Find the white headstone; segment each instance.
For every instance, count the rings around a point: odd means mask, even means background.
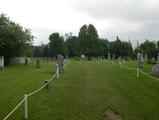
[[[2,56],[0,56],[0,69],[3,69],[4,67],[4,57]]]
[[[83,55],[82,53],[81,58],[84,59],[85,57],[84,53]]]

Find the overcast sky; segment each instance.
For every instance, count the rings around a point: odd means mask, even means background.
[[[159,40],[159,0],[0,0],[0,12],[6,14],[12,20],[20,24],[24,27],[31,29],[33,34],[35,37],[34,44],[38,45],[42,43],[48,43],[48,35],[54,32],[58,32],[63,35],[66,33],[72,32],[74,35],[78,35],[79,29],[83,24],[87,24],[91,23],[96,27],[98,31],[99,37],[103,38],[107,38],[112,41],[116,39],[116,36],[119,36],[120,39],[126,41],[129,37],[134,46],[136,43],[137,39],[140,43],[146,39]]]

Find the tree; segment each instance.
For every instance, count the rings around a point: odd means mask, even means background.
[[[43,57],[49,57],[50,56],[49,45],[47,43],[45,46],[44,44]]]
[[[32,43],[33,37],[29,29],[25,29],[21,26],[20,25],[15,23],[9,19],[6,15],[2,14],[0,16],[0,55],[4,56],[5,60],[5,64],[9,64],[10,62],[10,58],[17,56],[25,55],[29,55],[28,48],[30,48],[30,47]]]
[[[78,37],[77,46],[79,55],[84,54],[89,57],[94,56],[96,56],[98,53],[98,49],[99,43],[98,34],[96,28],[91,24],[90,23],[87,27],[87,25],[83,25],[80,29],[80,31]]]
[[[72,57],[77,55],[77,51],[76,47],[77,41],[77,37],[76,36],[72,36],[72,34],[69,34],[66,39],[66,44],[68,48],[68,52],[69,54],[68,55]]]
[[[111,54],[115,54],[117,59],[117,57],[127,57],[131,55],[132,53],[132,46],[129,40],[129,42],[122,41],[117,37],[116,41],[111,42],[110,45],[110,50]]]
[[[155,57],[156,57],[157,51],[156,43],[153,41],[152,42],[148,40],[147,40],[143,43],[141,43],[140,48],[141,52],[142,50],[144,54],[147,54],[149,59]]]
[[[51,56],[57,56],[55,55],[60,54],[64,55],[65,53],[65,49],[64,38],[63,37],[58,34],[60,33],[52,33],[49,37],[50,42],[49,43],[50,52]]]

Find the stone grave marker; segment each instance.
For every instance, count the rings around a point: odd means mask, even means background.
[[[25,65],[28,65],[28,58],[25,58]]]
[[[36,68],[40,68],[41,67],[40,64],[40,59],[36,59]]]
[[[115,63],[115,54],[113,54],[112,59]]]
[[[108,60],[110,60],[111,59],[110,54],[109,52],[108,54]]]
[[[2,56],[0,56],[0,69],[3,69],[4,67],[4,57]]]
[[[139,68],[143,68],[142,55],[141,53],[137,53],[137,67]]]
[[[146,63],[147,61],[148,55],[146,54],[145,53],[144,60]]]
[[[64,57],[63,56],[59,54],[58,56],[57,54],[57,63],[59,67],[59,70],[61,73],[64,69]]]
[[[158,52],[157,58],[157,62],[155,63],[159,64],[159,54]]]
[[[154,76],[158,76],[159,74],[159,64],[156,64],[152,66],[152,75]]]

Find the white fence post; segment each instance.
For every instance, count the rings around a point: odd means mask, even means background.
[[[57,63],[56,66],[56,77],[58,80],[60,76],[59,75],[59,67]]]
[[[137,79],[139,76],[139,68],[137,66]]]
[[[28,109],[27,96],[28,98],[27,94],[25,94],[24,99],[25,99],[24,102],[24,109],[25,119],[27,120],[28,118]]]

